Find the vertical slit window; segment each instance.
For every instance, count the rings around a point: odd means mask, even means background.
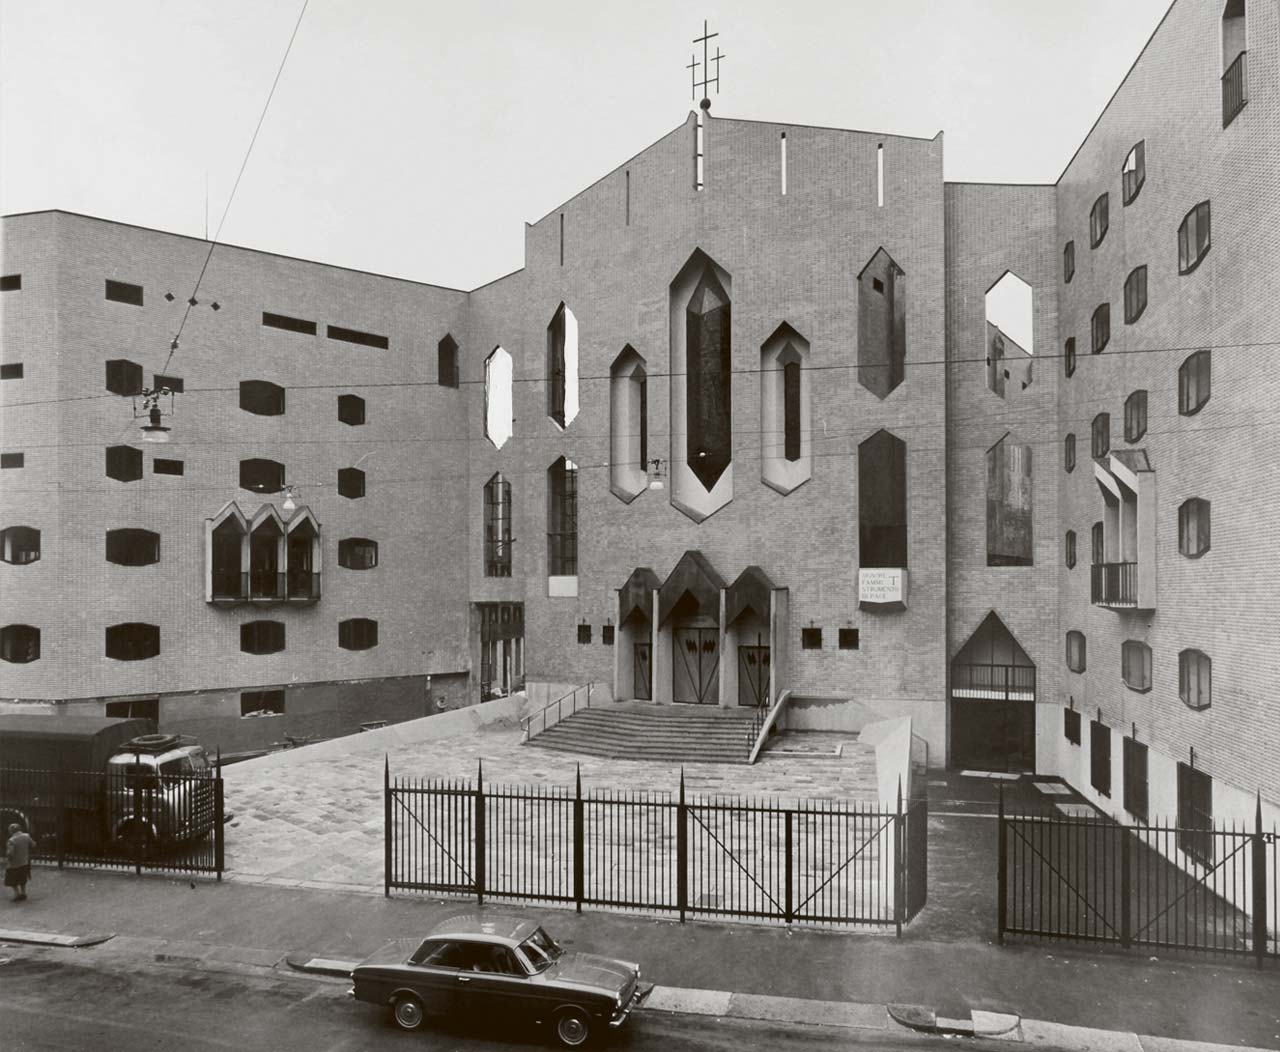
[[[904,568],[908,566],[906,458],[905,442],[886,431],[881,430],[858,446],[859,566],[865,568]]]
[[[576,576],[578,532],[577,515],[577,465],[562,456],[548,470],[548,576]]]
[[[1179,653],[1179,691],[1181,699],[1192,710],[1206,710],[1211,704],[1211,690],[1212,662],[1208,655],[1196,649],[1186,649]]]
[[[1209,401],[1211,390],[1211,364],[1210,353],[1207,349],[1191,354],[1181,365],[1179,371],[1179,411],[1181,415],[1187,416],[1196,414]]]
[[[1147,306],[1147,267],[1143,265],[1133,269],[1126,278],[1124,286],[1125,318],[1126,324],[1132,324],[1140,318]]]
[[[1110,419],[1108,413],[1099,413],[1094,417],[1091,427],[1091,455],[1096,460],[1107,456],[1110,451]]]
[[[1067,473],[1071,473],[1074,469],[1076,465],[1076,437],[1074,433],[1068,433],[1064,439],[1064,468]]]
[[[1203,201],[1194,206],[1183,219],[1178,229],[1179,274],[1186,275],[1196,269],[1211,247],[1211,210],[1209,201]]]
[[[1068,379],[1073,375],[1076,369],[1076,341],[1074,337],[1066,339],[1064,346],[1064,374]]]
[[[1090,223],[1091,247],[1096,249],[1104,240],[1109,228],[1109,197],[1108,193],[1103,193],[1096,200],[1091,210]]]
[[[1195,497],[1186,499],[1179,508],[1178,521],[1179,552],[1189,558],[1197,558],[1210,550],[1210,520],[1211,506],[1209,501]]]
[[[458,388],[460,383],[458,354],[459,350],[458,345],[451,335],[447,334],[438,344],[438,384],[443,387]]]
[[[1123,205],[1127,206],[1137,198],[1145,180],[1145,140],[1137,142],[1126,157],[1122,167],[1122,197]]]
[[[1147,391],[1140,389],[1132,392],[1125,401],[1125,440],[1129,443],[1137,442],[1144,436],[1147,430]]]
[[[1104,303],[1096,307],[1091,318],[1091,325],[1092,353],[1096,355],[1102,352],[1108,344],[1110,337],[1110,303]]]
[[[1074,277],[1075,269],[1075,248],[1074,241],[1072,240],[1065,244],[1063,252],[1063,277],[1064,283],[1070,283]]]
[[[510,577],[512,572],[511,531],[511,484],[498,472],[486,483],[484,490],[485,534],[485,577]]]

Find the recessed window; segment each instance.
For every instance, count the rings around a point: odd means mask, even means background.
[[[1073,672],[1080,673],[1084,672],[1086,668],[1086,640],[1084,634],[1073,629],[1066,634],[1066,660],[1068,669]]]
[[[242,652],[257,655],[263,655],[279,652],[285,650],[285,626],[282,622],[270,620],[257,620],[240,625],[240,648]]]
[[[1127,640],[1122,643],[1121,651],[1122,679],[1129,689],[1140,692],[1148,692],[1151,688],[1152,666],[1152,654],[1150,646],[1139,640]]]
[[[1209,400],[1211,391],[1211,366],[1210,351],[1202,350],[1190,355],[1181,365],[1179,371],[1179,411],[1181,415],[1187,416],[1196,414]]]
[[[1110,340],[1110,303],[1104,303],[1096,307],[1091,318],[1091,348],[1093,354],[1099,354],[1104,350]]]
[[[143,473],[143,455],[140,449],[122,445],[107,447],[105,454],[105,473],[107,477],[124,482],[141,480]]]
[[[175,393],[182,393],[184,390],[184,380],[180,377],[154,374],[153,390],[160,391],[169,391]]]
[[[22,287],[22,274],[9,274],[0,276],[0,292],[19,291]]]
[[[160,626],[144,623],[123,623],[107,627],[105,631],[105,655],[109,658],[124,661],[144,660],[157,656],[160,651]]]
[[[1179,848],[1192,858],[1206,865],[1213,863],[1214,853],[1212,779],[1208,774],[1189,765],[1179,763],[1177,770],[1178,779],[1177,798],[1177,843]]]
[[[458,352],[458,345],[451,335],[447,335],[438,343],[438,384],[443,387],[458,388],[460,382]]]
[[[1081,745],[1081,716],[1077,710],[1069,708],[1063,710],[1064,719],[1063,723],[1064,731],[1064,737],[1072,744],[1077,746]]]
[[[1138,441],[1145,435],[1147,428],[1147,390],[1136,390],[1129,395],[1125,403],[1125,414],[1124,421],[1126,442],[1132,443]]]
[[[40,630],[33,626],[22,624],[9,624],[0,629],[0,660],[12,663],[28,663],[38,660],[40,656]]]
[[[39,529],[20,525],[7,527],[0,532],[0,560],[13,565],[25,565],[39,560],[41,556],[41,533]]]
[[[1076,437],[1074,433],[1070,433],[1065,436],[1063,449],[1064,463],[1064,468],[1067,473],[1071,473],[1074,469],[1076,465]]]
[[[239,461],[240,488],[259,493],[276,493],[284,490],[285,466],[272,460],[255,458]]]
[[[614,645],[615,639],[615,632],[614,625],[607,624],[601,627],[601,643],[606,646],[610,646]]]
[[[25,454],[22,452],[5,452],[0,454],[0,469],[20,469],[24,467],[25,463]]]
[[[1145,178],[1145,141],[1143,140],[1135,144],[1126,157],[1122,166],[1122,197],[1123,205],[1127,206],[1135,200],[1142,188]]]
[[[860,649],[860,629],[849,627],[843,627],[838,629],[838,649],[845,650],[856,650]]]
[[[1211,681],[1212,665],[1210,657],[1197,649],[1186,649],[1179,653],[1179,691],[1182,701],[1190,708],[1196,710],[1207,709],[1211,703]]]
[[[1091,565],[1099,565],[1105,563],[1105,538],[1103,522],[1099,521],[1093,524],[1091,531]]]
[[[105,388],[113,394],[128,396],[139,394],[143,387],[143,370],[141,365],[128,360],[118,359],[105,361]]]
[[[9,380],[22,379],[24,374],[24,364],[20,362],[15,363],[12,362],[0,364],[0,380]]]
[[[592,626],[589,624],[579,624],[577,627],[577,641],[579,645],[590,644],[592,639]]]
[[[547,471],[548,498],[548,576],[577,576],[577,496],[578,470],[576,464],[561,456]]]
[[[513,360],[507,351],[499,345],[485,361],[485,437],[499,450],[511,438],[514,429],[513,380]]]
[[[1077,563],[1077,537],[1076,532],[1072,530],[1068,530],[1065,535],[1065,564],[1069,569],[1075,567]]]
[[[376,647],[378,643],[378,622],[367,618],[355,618],[339,622],[339,646],[348,650],[362,650]]]
[[[1123,774],[1124,778],[1123,805],[1126,811],[1145,823],[1148,819],[1148,750],[1146,745],[1131,737],[1124,737],[1123,742]]]
[[[1075,251],[1074,240],[1067,242],[1064,247],[1063,254],[1063,273],[1064,283],[1071,283],[1075,272]]]
[[[1194,206],[1186,215],[1179,226],[1178,235],[1179,274],[1186,275],[1196,269],[1211,247],[1211,224],[1210,201],[1204,201]]]
[[[282,415],[285,411],[285,389],[269,381],[261,380],[246,380],[239,384],[239,405],[242,410],[258,415]]]
[[[157,458],[153,460],[153,473],[163,475],[180,476],[184,475],[184,462],[180,460]]]
[[[263,311],[262,322],[263,326],[309,335],[316,335],[317,327],[315,322],[272,313]]]
[[[159,722],[159,697],[141,699],[132,699],[105,703],[104,714],[107,718],[146,719]]]
[[[908,564],[908,542],[906,464],[906,443],[886,430],[881,430],[858,445],[859,566],[863,568],[906,568]]]
[[[1094,418],[1091,427],[1091,454],[1094,459],[1104,458],[1110,451],[1110,426],[1108,413],[1099,413]]]
[[[511,485],[500,473],[496,473],[484,486],[484,556],[486,577],[510,577],[512,569],[511,527],[512,519],[511,496]]]
[[[327,329],[328,339],[381,349],[388,349],[390,340],[385,336],[369,333],[337,326],[329,325]]]
[[[105,540],[105,557],[108,562],[125,566],[142,566],[160,562],[160,534],[149,530],[132,528],[107,530]]]
[[[339,421],[350,426],[358,426],[366,423],[366,403],[362,397],[352,394],[338,395],[337,404]]]
[[[337,486],[339,495],[349,499],[358,499],[365,497],[366,485],[365,471],[352,467],[339,469]]]
[[[1109,227],[1109,197],[1108,193],[1103,193],[1096,200],[1091,210],[1090,221],[1091,247],[1096,249],[1103,242]]]
[[[612,492],[624,501],[632,501],[648,488],[650,466],[648,454],[648,388],[645,361],[631,346],[626,345],[610,367],[610,484]]]
[[[285,690],[278,690],[252,691],[242,692],[240,696],[241,717],[266,717],[285,713]]]
[[[1101,795],[1109,798],[1111,789],[1111,730],[1097,719],[1090,723],[1090,779],[1092,787]]]
[[[376,567],[378,563],[378,545],[376,541],[365,538],[355,537],[340,539],[338,548],[339,558],[339,564],[346,568],[361,570],[370,569]]]
[[[801,645],[802,649],[822,649],[822,627],[805,627],[801,629]]]
[[[1192,558],[1198,558],[1210,549],[1210,502],[1200,498],[1189,498],[1179,507],[1178,520],[1179,552],[1185,556]]]
[[[901,384],[905,377],[906,331],[906,290],[905,272],[881,246],[858,275],[858,301],[857,305],[858,335],[857,343],[858,357],[856,376],[859,383],[883,400]]]
[[[1033,490],[1031,446],[1013,443],[1007,434],[987,452],[987,566],[1033,566],[1032,494]]]
[[[1072,337],[1066,340],[1064,346],[1064,375],[1069,378],[1073,375],[1076,370],[1076,339]]]
[[[105,279],[105,296],[107,300],[139,306],[143,305],[143,286]]]
[[[1015,396],[1032,383],[1034,346],[1033,335],[1034,314],[1033,309],[1034,297],[1032,287],[1012,271],[1007,271],[985,294],[986,379],[989,390],[1003,398]]]
[[[578,324],[572,311],[561,302],[547,328],[546,374],[547,392],[547,414],[561,428],[567,427],[576,417],[579,407],[578,380]]]
[[[1124,285],[1125,323],[1131,324],[1137,321],[1146,309],[1147,303],[1147,267],[1143,265],[1133,269],[1126,278]]]

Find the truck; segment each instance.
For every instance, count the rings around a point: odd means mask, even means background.
[[[37,840],[40,856],[94,855],[110,849],[133,858],[148,858],[174,846],[197,840],[214,830],[220,810],[218,784],[205,751],[193,737],[156,733],[154,722],[149,719],[0,715],[0,829],[16,822]]]

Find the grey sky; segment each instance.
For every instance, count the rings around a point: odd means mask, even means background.
[[[715,0],[696,10],[676,0],[431,3],[424,0],[312,0],[221,237],[237,244],[461,288],[472,288],[523,265],[523,222],[533,221],[680,123],[692,105],[687,64],[704,16],[721,35],[723,83],[712,112],[725,116],[930,136],[943,129],[948,180],[1045,183],[1056,179],[1165,11],[1168,0],[901,0],[897,3]],[[215,229],[302,0],[39,0],[0,0],[0,213],[58,208],[202,236],[208,173],[211,231]]]

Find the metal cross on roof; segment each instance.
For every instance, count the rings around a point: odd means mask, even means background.
[[[709,55],[709,42],[719,34],[709,32],[708,22],[704,19],[704,32],[702,36],[693,40],[694,44],[703,43],[704,57],[701,63],[705,78],[701,81],[696,80],[696,75],[698,63],[695,55],[688,68],[692,69],[693,85],[693,97],[697,99],[697,92],[699,88],[703,89],[703,96],[700,106],[705,110],[711,109],[707,89],[714,83],[718,96],[719,88],[719,64],[723,57],[718,45],[714,56]],[[715,62],[715,76],[710,75],[711,65]]]

